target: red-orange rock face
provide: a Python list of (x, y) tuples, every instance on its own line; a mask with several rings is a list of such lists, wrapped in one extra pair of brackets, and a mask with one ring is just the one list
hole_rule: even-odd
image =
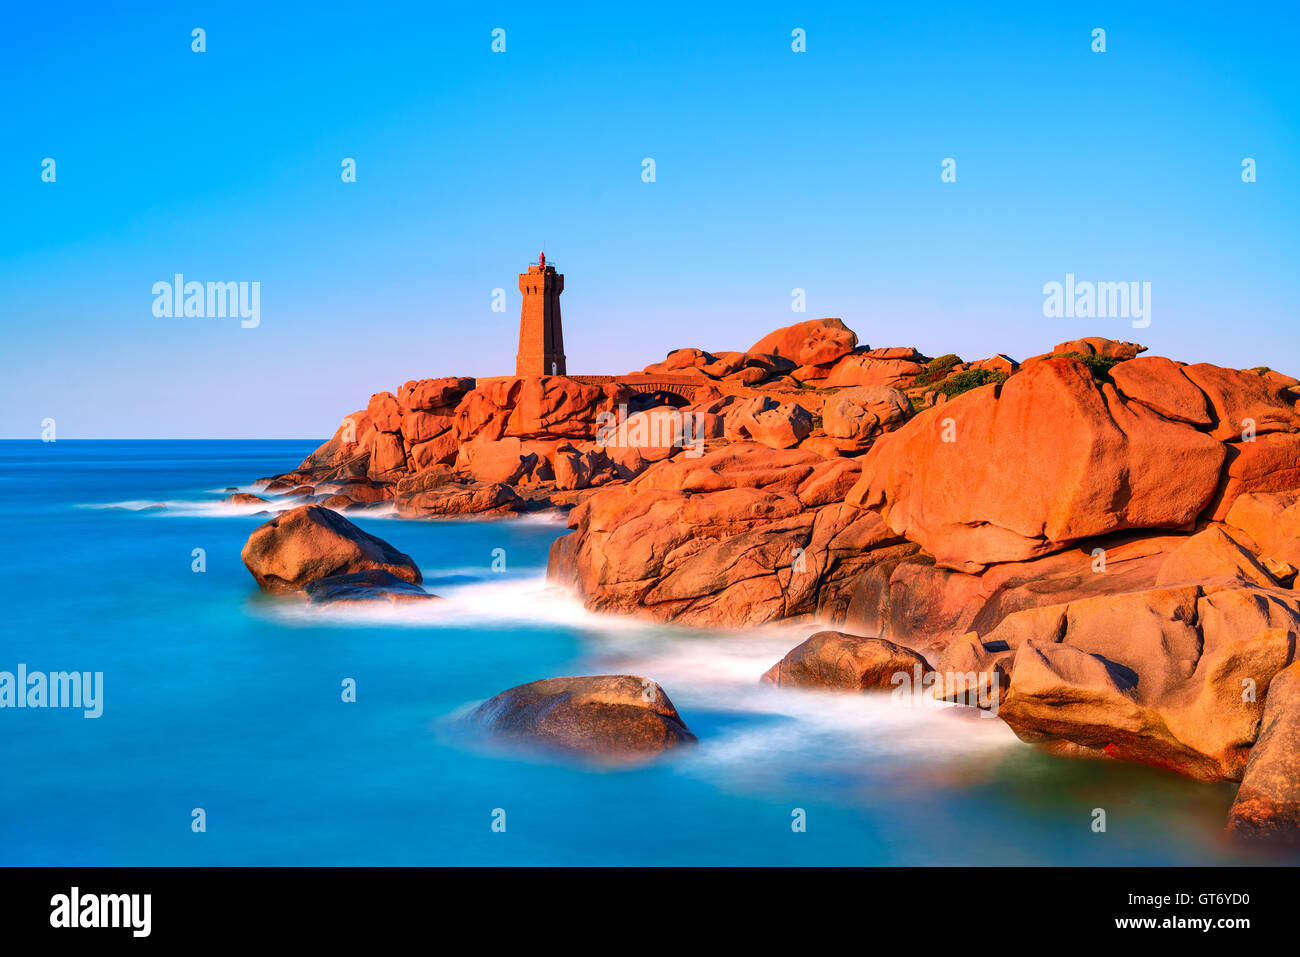
[(406, 453), (400, 434), (388, 431), (380, 431), (376, 429), (366, 433), (358, 445), (359, 451), (369, 454), (367, 474), (370, 478), (381, 481), (394, 481), (407, 471)]
[(971, 570), (996, 562), (1018, 561), (1063, 548), (1080, 539), (1135, 528), (1181, 528), (1192, 522), (1213, 498), (1226, 453), (1222, 444), (1184, 424), (1170, 421), (1137, 404), (1125, 404), (1112, 384), (1098, 384), (1083, 365), (1069, 358), (1046, 359), (998, 386), (983, 386), (916, 417), (901, 429), (880, 439), (864, 459), (864, 478), (849, 502), (881, 510), (891, 529), (926, 548), (942, 566)]
[(1058, 355), (1075, 352), (1085, 355), (1094, 355), (1123, 360), (1132, 359), (1142, 352), (1146, 351), (1147, 347), (1134, 343), (1098, 337), (1086, 337), (1082, 339), (1063, 342), (1054, 347), (1053, 353)]
[[(570, 524), (577, 534), (560, 539), (552, 550), (551, 576), (576, 585), (590, 607), (697, 623), (755, 623), (811, 613), (816, 608), (818, 586), (831, 554), (888, 536), (878, 518), (839, 503), (858, 475), (855, 461), (829, 460), (810, 452), (772, 449), (750, 442), (714, 450), (697, 459), (680, 456), (655, 464), (631, 482), (599, 490), (571, 513)], [(845, 533), (856, 521), (871, 527), (868, 533)]]
[(508, 436), (520, 438), (594, 438), (601, 421), (601, 413), (612, 414), (630, 397), (625, 388), (615, 385), (598, 386), (585, 384), (560, 376), (537, 376), (495, 380), (465, 395), (456, 412), (456, 431), (461, 443), (479, 437), (494, 440)]
[(1207, 395), (1216, 423), (1211, 435), (1223, 441), (1249, 441), (1249, 436), (1275, 432), (1292, 433), (1300, 432), (1300, 416), (1295, 407), (1295, 398), (1283, 382), (1251, 371), (1232, 370), (1202, 363), (1184, 367), (1185, 375)]
[(463, 396), (475, 387), (475, 380), (467, 377), (446, 377), (442, 378), (407, 381), (398, 391), (397, 398), (400, 406), (413, 412), (424, 412), (442, 415), (449, 415), (453, 412)]
[(857, 335), (838, 318), (825, 318), (805, 321), (774, 331), (761, 339), (745, 352), (752, 354), (765, 354), (778, 356), (792, 361), (798, 366), (827, 365), (852, 352), (857, 345)]
[(1300, 491), (1293, 489), (1282, 492), (1249, 493), (1236, 498), (1226, 517), (1227, 526), (1237, 530), (1253, 542), (1254, 549), (1264, 563), (1288, 564), (1300, 570)]
[(1185, 422), (1197, 427), (1212, 425), (1205, 394), (1187, 378), (1181, 365), (1162, 357), (1143, 357), (1120, 363), (1112, 370), (1111, 375), (1116, 387), (1126, 399), (1140, 404), (1171, 420)]
[(1251, 441), (1226, 443), (1228, 457), (1220, 488), (1207, 515), (1217, 521), (1223, 520), (1240, 495), (1255, 492), (1279, 492), (1300, 488), (1300, 435), (1287, 433), (1272, 433), (1256, 437)]
[(410, 446), (429, 441), (451, 430), (454, 425), (454, 418), (450, 415), (442, 415), (418, 411), (409, 411), (402, 415), (400, 429), (403, 440)]
[(374, 428), (380, 431), (393, 433), (400, 432), (402, 419), (402, 408), (393, 394), (389, 392), (382, 392), (372, 396), (367, 407), (370, 418)]
[(838, 361), (819, 385), (826, 388), (876, 387), (905, 388), (925, 369), (922, 364), (909, 357), (879, 357), (870, 353), (847, 355)]

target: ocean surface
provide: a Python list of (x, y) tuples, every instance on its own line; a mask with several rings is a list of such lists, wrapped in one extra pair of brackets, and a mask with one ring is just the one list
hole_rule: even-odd
[[(547, 548), (565, 530), (560, 518), (415, 522), (367, 514), (356, 523), (411, 555), (442, 602), (404, 611), (318, 610), (261, 595), (238, 555), (247, 536), (266, 516), (219, 503), (228, 490), (297, 465), (317, 442), (0, 441), (0, 672), (102, 672), (102, 716), (51, 708), (0, 708), (0, 865), (762, 864), (1184, 864), (1253, 862), (1219, 836), (1235, 786), (1199, 784), (1161, 771), (1102, 761), (1048, 756), (1022, 743), (1000, 722), (961, 709), (905, 707), (885, 695), (861, 696), (782, 691), (758, 684), (759, 675), (813, 630), (806, 626), (709, 633), (591, 614), (544, 583)], [(632, 672), (659, 680), (701, 743), (634, 770), (602, 770), (484, 748), (457, 727), (464, 710), (511, 686), (546, 676)], [(356, 702), (342, 700), (345, 680), (356, 681)], [(1094, 832), (1095, 809), (1104, 809), (1106, 830)], [(198, 808), (207, 829), (193, 829)]]

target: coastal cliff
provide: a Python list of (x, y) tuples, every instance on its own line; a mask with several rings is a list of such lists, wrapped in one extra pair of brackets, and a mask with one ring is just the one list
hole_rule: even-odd
[[(499, 515), (566, 507), (569, 530), (552, 547), (548, 577), (594, 609), (698, 626), (742, 626), (794, 619), (893, 643), (925, 656), (926, 669), (999, 687), (999, 715), (1023, 738), (1061, 749), (1157, 765), (1197, 779), (1239, 781), (1258, 765), (1259, 786), (1243, 786), (1251, 807), (1233, 815), (1234, 833), (1298, 834), (1300, 812), (1292, 794), (1269, 784), (1297, 753), (1295, 706), (1279, 699), (1268, 714), (1270, 756), (1252, 758), (1273, 680), (1295, 661), (1300, 601), (1293, 587), (1300, 558), (1300, 382), (1268, 369), (1237, 370), (1150, 356), (1137, 344), (1089, 337), (1020, 362), (1001, 355), (971, 362), (900, 347), (872, 349), (835, 318), (778, 329), (742, 353), (681, 349), (632, 376), (416, 380), (373, 398), (294, 471), (264, 481), (262, 491), (350, 512), (391, 505), (403, 516)], [(951, 680), (934, 695), (958, 701)]]

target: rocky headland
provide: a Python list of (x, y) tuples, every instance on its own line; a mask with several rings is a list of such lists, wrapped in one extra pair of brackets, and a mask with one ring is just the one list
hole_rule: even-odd
[[(569, 530), (552, 547), (548, 577), (596, 610), (698, 626), (747, 626), (805, 620), (815, 634), (763, 676), (773, 684), (860, 692), (889, 687), (891, 674), (923, 675), (932, 696), (990, 708), (1022, 738), (1059, 750), (1145, 763), (1205, 781), (1242, 781), (1229, 830), (1239, 837), (1295, 841), (1300, 834), (1300, 701), (1296, 694), (1300, 599), (1294, 589), (1300, 551), (1300, 382), (1266, 368), (1240, 370), (1145, 355), (1141, 345), (1100, 338), (1071, 341), (1030, 359), (928, 357), (909, 347), (870, 348), (836, 318), (777, 329), (741, 353), (684, 348), (630, 375), (425, 379), (374, 396), (293, 471), (257, 482), (258, 499), (295, 505), (253, 533), (244, 557), (261, 587), (285, 592), (348, 575), (316, 592), (353, 601), (376, 582), (391, 601), (418, 588), (419, 572), (410, 559), (342, 517), (388, 507), (405, 517), (502, 516), (548, 509), (566, 510)], [(641, 678), (606, 676), (513, 689), (484, 706), (481, 722), (583, 751), (574, 731), (592, 714), (592, 740), (609, 743), (630, 726), (633, 752), (654, 752), (691, 737), (667, 699), (646, 709), (633, 700)]]

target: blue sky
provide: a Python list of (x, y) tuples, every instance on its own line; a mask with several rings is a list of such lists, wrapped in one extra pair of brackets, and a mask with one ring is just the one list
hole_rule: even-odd
[[(913, 345), (930, 354), (1026, 356), (1087, 333), (1136, 340), (1174, 358), (1300, 372), (1300, 85), (1294, 65), (1299, 19), (1293, 4), (921, 4), (549, 5), (317, 4), (289, 11), (263, 5), (8, 6), (0, 39), (0, 210), (0, 310), (5, 356), (0, 393), (0, 437), (38, 438), (43, 418), (55, 418), (59, 437), (325, 437), (371, 394), (425, 376), (511, 373), (520, 303), (514, 279), (543, 245), (566, 276), (563, 310), (570, 372), (631, 372), (681, 346), (743, 350), (772, 328), (815, 316), (840, 316), (871, 346)], [(1151, 282), (1153, 321), (1044, 319), (1042, 286), (1069, 273), (1088, 280)], [(154, 317), (152, 285), (179, 272), (193, 280), (261, 282), (261, 323)], [(340, 181), (342, 158), (356, 158), (357, 183)], [(1257, 160), (1258, 182), (1241, 182), (1242, 158)], [(806, 289), (807, 314), (791, 312), (792, 288)], [(943, 158), (957, 160), (957, 182), (939, 181)], [(191, 52), (192, 28), (206, 29), (207, 53)], [(807, 53), (791, 52), (793, 28), (807, 31)], [(1107, 52), (1090, 51), (1093, 28), (1106, 29)], [(57, 182), (41, 182), (43, 158), (56, 159)], [(507, 289), (507, 312), (490, 310), (495, 287)], [(506, 53), (490, 51), (496, 27), (506, 29)], [(641, 181), (644, 157), (656, 160), (656, 182)]]

